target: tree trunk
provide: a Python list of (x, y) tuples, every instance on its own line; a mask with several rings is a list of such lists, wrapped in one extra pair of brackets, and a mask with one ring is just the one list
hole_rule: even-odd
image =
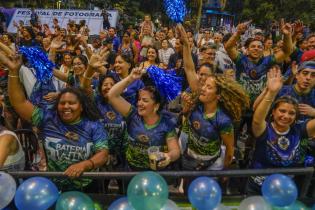
[(196, 31), (199, 31), (201, 19), (202, 14), (203, 0), (198, 0), (198, 7), (197, 16), (196, 27)]

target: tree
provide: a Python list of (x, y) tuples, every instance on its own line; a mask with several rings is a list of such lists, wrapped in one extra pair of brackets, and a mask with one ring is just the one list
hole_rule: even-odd
[(242, 21), (251, 19), (257, 25), (261, 26), (265, 26), (273, 20), (277, 20), (284, 17), (287, 21), (291, 21), (295, 20), (300, 19), (306, 24), (310, 25), (315, 29), (315, 16), (313, 15), (315, 7), (315, 0), (254, 0), (245, 0), (241, 3), (243, 3), (242, 8), (237, 8), (240, 10), (236, 10), (237, 4), (235, 0), (230, 0), (232, 1), (228, 1), (227, 10), (238, 16), (238, 18)]

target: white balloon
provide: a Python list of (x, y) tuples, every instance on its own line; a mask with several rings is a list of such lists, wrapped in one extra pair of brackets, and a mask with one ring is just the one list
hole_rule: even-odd
[(16, 183), (12, 176), (4, 172), (0, 172), (0, 209), (4, 208), (11, 202), (15, 195), (16, 189)]
[(166, 203), (160, 210), (179, 210), (179, 209), (176, 204), (176, 203), (169, 199), (168, 200)]
[(239, 210), (271, 210), (271, 206), (266, 202), (262, 196), (251, 196), (253, 197), (249, 197), (243, 200), (242, 201), (240, 204)]

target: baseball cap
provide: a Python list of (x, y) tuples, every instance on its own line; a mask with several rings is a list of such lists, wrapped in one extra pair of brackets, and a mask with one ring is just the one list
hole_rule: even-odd
[(315, 50), (310, 50), (306, 51), (302, 54), (301, 61), (302, 62), (309, 61), (315, 59)]

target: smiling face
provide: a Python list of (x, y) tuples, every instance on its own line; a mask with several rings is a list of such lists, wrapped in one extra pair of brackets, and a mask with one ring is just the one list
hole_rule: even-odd
[(120, 55), (116, 57), (115, 61), (114, 68), (117, 74), (121, 77), (125, 76), (123, 75), (128, 75), (129, 68), (131, 67), (131, 64), (127, 62), (126, 62)]
[(107, 95), (110, 89), (114, 86), (115, 82), (113, 79), (114, 78), (108, 77), (104, 79), (101, 87), (101, 92), (104, 98), (107, 98)]
[(81, 118), (81, 114), (83, 110), (82, 107), (82, 106), (78, 98), (75, 94), (68, 92), (67, 92), (62, 95), (61, 95), (60, 99), (58, 103), (57, 109), (59, 116), (63, 122), (67, 123), (71, 123), (76, 122)]
[(249, 58), (254, 59), (252, 60), (256, 60), (262, 57), (263, 53), (263, 46), (261, 41), (252, 41), (249, 45), (247, 51), (248, 49), (248, 54)]
[(73, 66), (74, 74), (78, 76), (83, 75), (84, 71), (85, 73), (86, 67), (84, 63), (83, 63), (81, 59), (77, 57), (78, 58), (74, 58), (73, 60), (73, 64), (72, 64)]
[(157, 57), (157, 53), (155, 49), (153, 48), (149, 48), (147, 52), (147, 57), (148, 61), (155, 62), (155, 61)]
[(137, 108), (138, 114), (143, 117), (152, 115), (152, 114), (156, 113), (159, 107), (159, 103), (158, 105), (154, 100), (152, 96), (152, 93), (147, 90), (140, 90), (138, 95)]
[(285, 102), (280, 102), (277, 106), (277, 107), (273, 109), (272, 114), (273, 118), (273, 122), (275, 126), (279, 131), (283, 130), (284, 131), (288, 129), (294, 122), (296, 118), (297, 113), (296, 109), (293, 104)]

